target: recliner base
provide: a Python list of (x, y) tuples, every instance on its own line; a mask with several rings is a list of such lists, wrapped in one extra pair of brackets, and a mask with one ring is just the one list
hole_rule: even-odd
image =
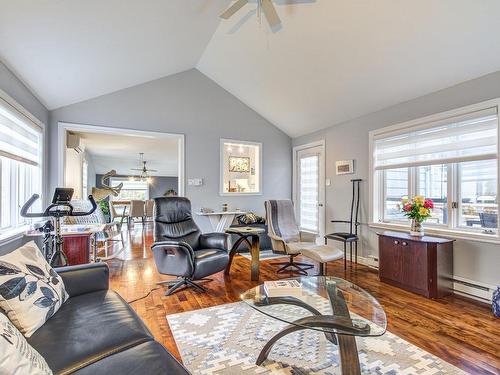
[(272, 263), (272, 265), (274, 265), (283, 266), (276, 271), (277, 273), (292, 272), (290, 273), (296, 272), (302, 275), (307, 276), (307, 274), (306, 270), (313, 268), (315, 266), (305, 263), (295, 262), (293, 258), (299, 254), (295, 255), (291, 255), (289, 256), (290, 258), (288, 262), (284, 262)]
[[(163, 281), (156, 283), (159, 285), (164, 284), (168, 284), (169, 289), (165, 292), (165, 296), (169, 296), (171, 295), (180, 288), (184, 286), (186, 288), (192, 287), (197, 290), (203, 292), (207, 292), (208, 289), (194, 282), (193, 280), (186, 277), (182, 277), (173, 280), (169, 280)], [(212, 281), (212, 279), (203, 278), (205, 279), (200, 279), (197, 281)]]

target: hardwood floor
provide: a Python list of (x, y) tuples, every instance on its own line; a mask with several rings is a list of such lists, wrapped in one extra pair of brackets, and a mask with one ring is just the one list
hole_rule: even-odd
[[(327, 274), (349, 280), (367, 290), (380, 301), (386, 312), (388, 323), (388, 330), (419, 347), (472, 374), (500, 374), (500, 319), (494, 317), (489, 306), (470, 300), (455, 296), (451, 296), (438, 300), (430, 300), (420, 296), (380, 282), (376, 270), (360, 265), (354, 265), (344, 272), (342, 260), (328, 264)], [(178, 351), (167, 322), (166, 315), (239, 301), (240, 293), (259, 283), (250, 281), (250, 261), (241, 256), (235, 256), (230, 277), (224, 277), (223, 272), (213, 276), (215, 281), (205, 284), (210, 293), (200, 293), (191, 289), (184, 290), (169, 297), (164, 296), (164, 287), (159, 287), (147, 297), (131, 304), (158, 340), (180, 359)], [(128, 236), (127, 250), (122, 254), (124, 261), (115, 259), (108, 262), (111, 272), (111, 287), (119, 293), (128, 301), (144, 296), (153, 288), (157, 287), (156, 282), (169, 278), (158, 274), (151, 254), (152, 231), (148, 223), (144, 232), (140, 224), (136, 224)], [(260, 281), (288, 277), (291, 275), (277, 275), (271, 261), (262, 261), (260, 267)], [(317, 266), (310, 271), (311, 276), (318, 273)], [(308, 262), (304, 257), (301, 261)]]

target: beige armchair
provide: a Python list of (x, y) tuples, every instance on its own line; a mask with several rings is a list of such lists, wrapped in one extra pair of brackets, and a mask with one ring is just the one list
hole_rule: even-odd
[(268, 227), (268, 234), (271, 239), (273, 246), (273, 252), (285, 254), (289, 256), (289, 262), (274, 263), (282, 267), (278, 269), (277, 273), (290, 272), (296, 272), (303, 275), (307, 275), (307, 270), (315, 267), (310, 264), (295, 262), (294, 258), (301, 254), (320, 263), (320, 274), (324, 274), (325, 271), (324, 266), (327, 262), (343, 258), (343, 253), (338, 249), (332, 246), (316, 244), (317, 234), (304, 231), (300, 231), (295, 219), (293, 204), (291, 200), (271, 200), (265, 202), (266, 215), (266, 219)]

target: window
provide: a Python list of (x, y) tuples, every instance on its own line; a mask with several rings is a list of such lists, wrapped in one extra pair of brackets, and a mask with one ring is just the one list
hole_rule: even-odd
[(384, 201), (384, 219), (391, 221), (399, 221), (406, 220), (401, 211), (400, 204), (402, 197), (408, 197), (408, 185), (409, 177), (408, 168), (402, 168), (398, 169), (388, 169), (383, 172), (384, 176), (384, 188), (383, 192), (384, 196), (383, 203)]
[(220, 146), (220, 195), (244, 195), (261, 194), (261, 159), (262, 145), (259, 143), (221, 139)]
[(132, 180), (121, 178), (110, 178), (110, 186), (115, 186), (123, 182), (123, 186), (118, 196), (111, 195), (111, 199), (115, 201), (126, 200), (145, 200), (149, 199), (149, 186), (148, 181), (138, 180)]
[(408, 220), (402, 215), (400, 204), (402, 198), (421, 195), (434, 200), (433, 216), (427, 220), (426, 226), (437, 229), (494, 235), (498, 238), (498, 146), (498, 101), (455, 111), (371, 132), (370, 141), (372, 152), (372, 185), (373, 197), (372, 204), (373, 221), (388, 224), (407, 224)]
[(319, 155), (308, 155), (299, 159), (299, 170), (300, 174), (299, 178), (300, 200), (300, 210), (299, 214), (300, 222), (300, 228), (306, 230), (316, 233), (319, 231), (319, 219), (318, 215), (319, 193)]
[[(29, 223), (28, 219), (21, 217), (19, 213), (22, 205), (34, 194), (42, 195), (41, 173), (42, 169), (42, 127), (37, 121), (21, 111), (17, 109), (0, 96), (0, 187), (1, 191), (0, 202), (0, 239), (9, 237), (25, 225)], [(33, 210), (40, 210), (42, 201), (38, 199)]]

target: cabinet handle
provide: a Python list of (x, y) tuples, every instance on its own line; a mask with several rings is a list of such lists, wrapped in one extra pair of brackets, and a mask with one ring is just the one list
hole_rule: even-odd
[(399, 244), (399, 242), (400, 241), (396, 240), (395, 239), (394, 244), (398, 245), (396, 244)]
[(403, 241), (402, 244), (403, 246), (407, 246), (409, 244), (407, 242)]

